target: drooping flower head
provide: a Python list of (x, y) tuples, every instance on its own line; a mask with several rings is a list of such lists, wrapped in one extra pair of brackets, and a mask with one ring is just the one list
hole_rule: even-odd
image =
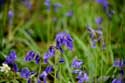
[(73, 11), (69, 10), (71, 11), (68, 11), (65, 15), (69, 17), (73, 16)]
[(107, 9), (108, 5), (109, 4), (107, 0), (97, 0), (95, 1), (100, 4), (105, 8), (103, 9)]
[(123, 83), (121, 79), (113, 79), (112, 83)]
[(6, 58), (5, 63), (9, 64), (13, 64), (15, 61), (17, 57), (16, 56), (16, 52), (15, 51), (11, 51), (10, 53)]
[(58, 12), (58, 8), (61, 8), (62, 6), (63, 5), (59, 3), (55, 3), (54, 6), (54, 11), (57, 12)]
[(44, 63), (48, 63), (48, 59), (54, 56), (55, 54), (55, 47), (54, 46), (50, 46), (48, 50), (44, 55), (43, 60), (44, 58)]
[(44, 4), (46, 7), (47, 11), (50, 11), (50, 8), (51, 4), (50, 0), (45, 0)]
[(28, 9), (32, 9), (32, 2), (31, 4), (30, 0), (23, 0), (23, 3)]
[(124, 63), (123, 62), (123, 61), (119, 59), (115, 59), (114, 62), (113, 66), (116, 67), (122, 67)]
[(96, 21), (96, 24), (100, 25), (102, 23), (103, 19), (101, 17), (97, 17), (95, 21)]
[(73, 40), (70, 35), (71, 34), (69, 34), (65, 32), (61, 32), (56, 35), (56, 40), (55, 38), (56, 42), (56, 46), (59, 50), (62, 46), (63, 45), (64, 45), (70, 50), (74, 49), (73, 48)]
[(32, 74), (34, 74), (34, 72), (32, 72), (27, 68), (23, 68), (20, 73), (20, 75), (22, 78), (29, 79)]
[(19, 69), (18, 68), (17, 64), (15, 62), (13, 65), (12, 63), (12, 68), (14, 72), (18, 72)]
[(75, 59), (74, 59), (72, 63), (72, 67), (75, 68), (81, 68), (81, 65), (84, 63), (82, 61)]
[(40, 60), (40, 57), (38, 53), (35, 57), (35, 60), (36, 64), (39, 64)]
[(77, 75), (78, 83), (83, 83), (87, 81), (88, 81), (88, 77), (87, 73), (85, 73), (79, 72), (79, 73), (78, 77)]
[(26, 62), (33, 60), (35, 56), (35, 53), (32, 51), (28, 51), (25, 57), (25, 61), (28, 61)]
[(40, 81), (44, 81), (44, 83), (46, 83), (46, 79), (48, 75), (49, 74), (53, 71), (53, 67), (51, 66), (47, 66), (47, 68), (40, 74), (38, 82)]

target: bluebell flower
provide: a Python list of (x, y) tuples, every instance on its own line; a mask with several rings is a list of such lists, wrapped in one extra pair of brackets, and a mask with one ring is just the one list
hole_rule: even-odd
[(105, 9), (107, 9), (109, 4), (107, 0), (96, 0), (97, 3), (101, 4), (104, 8)]
[(9, 64), (13, 64), (15, 61), (17, 57), (16, 56), (16, 52), (15, 51), (11, 51), (10, 53), (6, 58), (5, 63)]
[(8, 11), (8, 17), (10, 21), (14, 16), (14, 12), (11, 10)]
[(61, 32), (57, 34), (56, 37), (56, 48), (60, 49), (62, 45), (64, 45), (70, 50), (74, 49), (73, 48), (73, 40), (70, 35), (71, 34), (67, 34), (66, 32)]
[(30, 61), (34, 59), (35, 55), (36, 54), (32, 51), (28, 51), (25, 57), (25, 61)]
[(87, 25), (87, 29), (90, 34), (90, 38), (93, 40), (94, 40), (96, 35), (95, 31), (92, 27), (88, 26)]
[(44, 63), (48, 63), (48, 59), (54, 56), (55, 54), (55, 47), (54, 46), (50, 46), (49, 49), (44, 55), (43, 60), (44, 58)]
[(88, 77), (87, 73), (80, 73), (77, 78), (78, 79), (78, 83), (83, 83), (87, 81), (88, 81)]
[(69, 10), (71, 11), (68, 11), (65, 15), (69, 17), (73, 16), (73, 11)]
[(27, 83), (31, 83), (31, 79), (29, 79), (28, 78)]
[(54, 11), (57, 12), (58, 12), (58, 8), (62, 7), (62, 4), (58, 3), (55, 3), (54, 6)]
[(52, 72), (53, 71), (53, 67), (51, 66), (47, 66), (45, 70), (46, 73), (48, 74)]
[(81, 70), (77, 69), (75, 71), (74, 69), (72, 73), (75, 74), (79, 74), (79, 72), (83, 72)]
[(31, 75), (31, 73), (29, 69), (27, 68), (23, 68), (20, 73), (20, 75), (22, 78), (29, 79)]
[(112, 83), (122, 83), (122, 80), (120, 79), (113, 79)]
[(31, 4), (30, 0), (23, 0), (23, 4), (29, 9), (33, 8), (32, 7), (32, 2)]
[(62, 63), (64, 63), (65, 59), (64, 61), (64, 58), (60, 58), (59, 62)]
[(72, 66), (74, 68), (81, 68), (81, 65), (84, 63), (82, 61), (75, 59), (73, 59)]
[(44, 4), (46, 7), (47, 11), (50, 11), (50, 8), (51, 4), (50, 0), (45, 0)]
[(40, 57), (38, 53), (35, 57), (35, 60), (36, 64), (39, 64), (40, 60)]
[(19, 69), (18, 68), (17, 64), (14, 63), (12, 66), (14, 67), (12, 67), (14, 72), (18, 72)]
[(44, 81), (44, 83), (46, 83), (46, 79), (48, 75), (49, 74), (53, 71), (53, 67), (51, 66), (47, 66), (47, 68), (40, 74), (39, 79), (40, 81)]
[(103, 19), (101, 17), (97, 17), (99, 18), (96, 18), (95, 22), (96, 20), (96, 24), (100, 25), (102, 23)]
[(123, 61), (119, 59), (115, 59), (114, 62), (113, 66), (116, 67), (122, 67), (123, 65)]

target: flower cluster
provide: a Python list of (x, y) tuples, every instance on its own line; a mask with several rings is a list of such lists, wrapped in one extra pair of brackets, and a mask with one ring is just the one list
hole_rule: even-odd
[[(90, 35), (91, 43), (92, 48), (96, 48), (96, 43), (102, 43), (102, 48), (104, 49), (106, 45), (105, 44), (103, 37), (103, 35), (102, 28), (100, 27), (97, 28), (99, 29), (95, 30), (89, 26), (87, 26), (87, 29)], [(99, 25), (99, 22), (98, 23)]]
[(88, 77), (87, 73), (84, 72), (80, 69), (83, 63), (82, 61), (75, 59), (74, 59), (72, 63), (72, 67), (76, 69), (73, 71), (73, 74), (77, 74), (77, 77), (76, 78), (78, 79), (78, 83), (82, 83), (88, 81)]
[(41, 83), (41, 81), (45, 81), (43, 82), (46, 83), (46, 79), (48, 75), (49, 74), (53, 71), (53, 67), (51, 66), (50, 66), (46, 67), (46, 68), (39, 76), (38, 83)]
[(123, 68), (125, 65), (124, 61), (118, 58), (114, 60), (114, 62), (113, 66), (119, 68), (119, 70), (120, 76), (117, 78), (113, 79), (112, 83), (123, 83), (123, 82), (124, 69)]
[(39, 64), (40, 60), (40, 58), (39, 54), (35, 54), (35, 52), (33, 51), (28, 51), (24, 59), (27, 63), (28, 62), (34, 60), (35, 60), (36, 64)]
[[(57, 34), (55, 39), (56, 41), (56, 46), (50, 46), (49, 49), (44, 55), (43, 60), (44, 58), (44, 63), (48, 63), (48, 59), (54, 56), (55, 55), (55, 51), (58, 50), (62, 53), (63, 53), (62, 45), (63, 46), (64, 45), (70, 50), (74, 49), (73, 48), (73, 40), (70, 35), (71, 34), (67, 34), (66, 32), (61, 32)], [(65, 61), (61, 58), (60, 61), (61, 62)]]
[(108, 1), (109, 0), (96, 0), (96, 2), (102, 5), (105, 12), (109, 19), (111, 19), (114, 13), (114, 11), (109, 9), (109, 5), (110, 5)]
[(11, 51), (10, 53), (6, 58), (5, 62), (4, 63), (9, 65), (12, 69), (14, 72), (18, 72), (18, 68), (16, 63), (15, 63), (17, 56), (16, 57), (16, 52), (15, 51)]

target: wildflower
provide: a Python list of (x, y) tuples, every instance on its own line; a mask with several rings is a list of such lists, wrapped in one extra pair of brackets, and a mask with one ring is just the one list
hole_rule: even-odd
[(73, 70), (73, 72), (71, 73), (75, 74), (79, 74), (79, 72), (83, 72), (81, 70), (77, 69), (78, 70)]
[(67, 34), (66, 32), (61, 32), (57, 34), (56, 37), (56, 47), (57, 49), (61, 49), (61, 46), (64, 45), (70, 50), (74, 49), (73, 48), (73, 40), (70, 35), (71, 34)]
[(122, 83), (122, 80), (120, 79), (113, 79), (112, 83)]
[(69, 17), (73, 16), (73, 11), (68, 11), (65, 15)]
[(88, 77), (87, 73), (80, 73), (77, 78), (78, 79), (78, 83), (82, 83), (88, 81)]
[(89, 32), (90, 33), (91, 45), (92, 48), (96, 48), (96, 43), (101, 43), (102, 45), (103, 50), (106, 46), (103, 38), (102, 26), (101, 28), (100, 25), (97, 30), (92, 29), (89, 25), (87, 28), (87, 29)]
[(60, 58), (59, 62), (62, 63), (64, 63), (65, 59), (64, 61), (64, 58)]
[(123, 65), (123, 61), (119, 59), (115, 59), (113, 66), (116, 67), (122, 67)]
[(48, 12), (49, 10), (50, 12), (50, 8), (51, 4), (50, 0), (45, 0), (44, 4), (46, 7)]
[(62, 7), (63, 6), (59, 3), (55, 3), (54, 6), (54, 11), (57, 12), (58, 12), (58, 8)]
[(35, 60), (36, 64), (39, 64), (40, 60), (40, 56), (38, 54), (35, 56)]
[(25, 58), (25, 61), (30, 61), (34, 59), (35, 53), (32, 51), (28, 51)]
[(102, 23), (103, 19), (101, 17), (97, 17), (99, 18), (96, 18), (95, 22), (96, 20), (96, 24), (100, 25)]
[(48, 59), (55, 55), (55, 47), (54, 46), (50, 46), (48, 51), (45, 53), (43, 59), (44, 57), (44, 63), (48, 63)]
[(84, 63), (82, 61), (75, 59), (74, 59), (72, 63), (72, 67), (75, 68), (81, 68), (81, 65)]
[(19, 69), (18, 68), (17, 64), (13, 64), (12, 66), (14, 67), (12, 67), (14, 72), (18, 72)]
[(97, 3), (101, 4), (104, 8), (105, 9), (107, 9), (109, 4), (107, 0), (96, 0)]
[(15, 51), (11, 51), (9, 55), (9, 56), (6, 57), (5, 63), (9, 64), (13, 64), (15, 62), (16, 58), (16, 52)]
[(0, 71), (3, 72), (8, 73), (10, 70), (11, 69), (8, 65), (8, 64), (3, 63), (2, 65), (4, 66), (0, 67)]
[(27, 68), (23, 68), (20, 73), (20, 75), (23, 79), (24, 78), (28, 79), (31, 75), (31, 73), (29, 69)]
[[(48, 74), (49, 74), (53, 71), (53, 67), (52, 66), (48, 66), (43, 72), (44, 73), (40, 74), (39, 79), (40, 81), (44, 81), (44, 83), (46, 83), (46, 79)], [(39, 81), (38, 80), (38, 82), (39, 82)]]
[(29, 9), (33, 8), (32, 7), (32, 2), (31, 4), (30, 0), (23, 0), (23, 4)]

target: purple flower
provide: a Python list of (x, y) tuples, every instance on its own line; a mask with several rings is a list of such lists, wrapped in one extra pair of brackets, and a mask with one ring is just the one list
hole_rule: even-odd
[(122, 80), (120, 79), (113, 79), (112, 83), (122, 83)]
[(46, 71), (43, 71), (42, 75), (41, 73), (39, 77), (40, 81), (44, 81), (44, 83), (46, 83), (46, 81), (47, 75), (53, 71), (53, 67), (52, 66), (48, 66), (45, 70)]
[(35, 60), (36, 64), (39, 64), (40, 60), (40, 57), (38, 53), (35, 57)]
[(32, 2), (31, 4), (30, 0), (23, 0), (23, 4), (29, 9), (33, 8), (32, 7)]
[(10, 11), (9, 9), (8, 14), (9, 19), (12, 19), (14, 15), (13, 11), (11, 9)]
[(75, 59), (74, 59), (72, 63), (72, 67), (75, 68), (81, 68), (81, 65), (84, 63), (82, 61)]
[(71, 73), (75, 74), (79, 74), (79, 72), (83, 72), (81, 70), (77, 69), (78, 70), (73, 70), (73, 72)]
[(18, 72), (19, 69), (18, 68), (17, 64), (13, 64), (13, 70), (14, 72)]
[(20, 73), (20, 75), (22, 78), (29, 79), (32, 74), (32, 72), (29, 72), (31, 71), (27, 68), (23, 68)]
[(46, 7), (47, 11), (50, 11), (50, 8), (51, 4), (50, 0), (45, 0), (44, 4)]
[(15, 62), (16, 58), (16, 52), (15, 51), (11, 51), (10, 53), (6, 58), (5, 63), (9, 64), (13, 64)]
[(52, 72), (53, 71), (53, 67), (51, 66), (47, 66), (45, 70), (46, 73), (48, 74)]
[(78, 82), (78, 83), (82, 83), (88, 81), (88, 77), (87, 73), (79, 73), (78, 78), (77, 76)]
[(25, 57), (25, 61), (28, 61), (26, 62), (33, 60), (35, 55), (36, 54), (32, 51), (28, 51)]
[(69, 17), (73, 16), (73, 11), (68, 11), (65, 15)]
[(57, 12), (58, 12), (58, 8), (62, 7), (63, 6), (59, 3), (55, 3), (54, 6), (54, 11)]
[(101, 17), (97, 17), (99, 18), (96, 18), (95, 22), (96, 20), (96, 24), (100, 25), (102, 23), (103, 19)]
[(60, 49), (62, 45), (64, 45), (70, 50), (74, 49), (73, 48), (73, 40), (70, 35), (71, 34), (67, 34), (66, 32), (61, 32), (57, 34), (56, 37), (56, 45), (57, 49)]
[(65, 59), (64, 61), (64, 58), (60, 58), (59, 62), (62, 63), (64, 63)]
[(48, 63), (48, 59), (54, 56), (55, 54), (55, 47), (54, 46), (50, 46), (49, 50), (45, 53), (43, 59), (44, 59), (44, 63)]
[(105, 8), (103, 9), (107, 9), (108, 5), (108, 1), (106, 0), (97, 0), (95, 1), (100, 4)]
[(29, 79), (28, 78), (27, 83), (31, 83), (31, 79)]
[(115, 59), (113, 66), (116, 67), (122, 67), (123, 65), (123, 61), (119, 59)]

